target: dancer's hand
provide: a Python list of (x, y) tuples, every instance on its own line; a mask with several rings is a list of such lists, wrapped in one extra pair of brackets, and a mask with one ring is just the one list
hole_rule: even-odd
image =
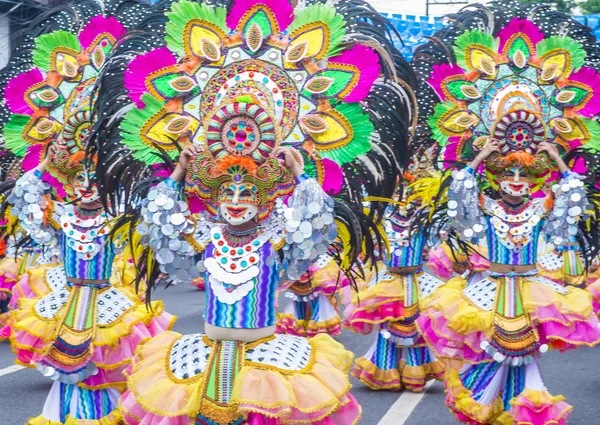
[(301, 176), (304, 172), (304, 162), (301, 154), (295, 149), (291, 147), (279, 147), (274, 149), (271, 155), (274, 157), (283, 156), (283, 160), (279, 159), (278, 160), (283, 163), (291, 170), (293, 174), (297, 177)]
[(47, 166), (50, 160), (53, 160), (56, 156), (58, 152), (58, 148), (54, 145), (50, 145), (47, 150), (46, 156), (43, 161), (40, 162), (36, 168), (38, 171), (42, 172), (42, 173), (46, 171)]
[(185, 176), (189, 162), (192, 158), (200, 154), (203, 150), (200, 145), (192, 144), (184, 149), (181, 153), (179, 157), (179, 161), (173, 172), (170, 177), (171, 179), (179, 182), (182, 181)]
[(547, 142), (541, 142), (537, 149), (537, 154), (543, 153), (543, 152), (547, 153), (548, 157), (554, 161), (556, 162), (560, 157), (557, 148), (551, 144)]
[(499, 142), (493, 139), (490, 139), (479, 153), (468, 165), (472, 170), (477, 170), (482, 161), (486, 160), (493, 152), (499, 153), (500, 151)]
[(561, 158), (557, 148), (552, 144), (548, 142), (542, 142), (538, 147), (536, 154), (546, 153), (550, 159), (556, 163), (558, 168), (561, 173), (564, 173), (570, 169), (566, 164)]

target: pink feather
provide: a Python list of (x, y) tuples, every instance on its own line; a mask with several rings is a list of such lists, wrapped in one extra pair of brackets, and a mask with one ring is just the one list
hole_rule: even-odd
[(100, 15), (91, 19), (79, 35), (80, 42), (84, 49), (87, 49), (98, 36), (103, 33), (109, 33), (116, 41), (126, 33), (125, 27), (114, 17), (105, 17)]
[(571, 74), (568, 78), (568, 80), (582, 83), (590, 87), (593, 93), (591, 97), (583, 108), (579, 110), (579, 113), (585, 117), (592, 118), (600, 113), (600, 76), (593, 68), (583, 67), (579, 70)]
[(141, 100), (141, 95), (147, 92), (145, 83), (148, 76), (152, 73), (163, 68), (177, 64), (177, 58), (171, 53), (167, 47), (163, 47), (148, 52), (135, 58), (129, 65), (124, 77), (124, 85), (128, 92), (130, 97), (136, 104), (138, 108), (143, 108), (144, 104)]
[(544, 39), (544, 33), (534, 24), (528, 20), (522, 20), (516, 17), (514, 17), (498, 34), (497, 38), (500, 40), (499, 51), (502, 52), (510, 37), (516, 33), (521, 33), (527, 37), (531, 41), (534, 47), (540, 41)]
[(25, 91), (34, 85), (43, 81), (44, 77), (41, 72), (41, 71), (36, 68), (18, 75), (9, 81), (5, 88), (4, 94), (6, 101), (6, 103), (11, 112), (17, 114), (33, 115), (34, 111), (25, 100), (24, 95)]
[(238, 24), (245, 14), (248, 11), (254, 6), (259, 4), (263, 5), (272, 12), (279, 26), (280, 33), (287, 29), (294, 19), (294, 11), (288, 0), (234, 0), (233, 5), (227, 16), (226, 23), (231, 30), (236, 30)]
[(464, 75), (465, 73), (463, 69), (457, 65), (453, 64), (441, 64), (439, 65), (434, 65), (430, 78), (427, 82), (434, 90), (437, 94), (441, 100), (447, 100), (442, 89), (442, 84), (447, 77), (459, 75)]
[(335, 195), (340, 192), (343, 184), (344, 178), (342, 170), (339, 165), (332, 161), (327, 158), (322, 159), (322, 163), (324, 170), (324, 180), (322, 186), (325, 192), (331, 195)]
[(366, 98), (370, 91), (374, 82), (380, 74), (381, 68), (378, 54), (372, 49), (368, 47), (360, 45), (356, 45), (345, 51), (340, 55), (329, 59), (329, 63), (340, 63), (354, 66), (358, 69), (360, 74), (358, 82), (354, 88), (344, 99), (347, 102), (358, 102)]
[(444, 168), (450, 168), (453, 164), (457, 162), (458, 158), (458, 154), (457, 150), (459, 141), (460, 141), (460, 137), (451, 137), (448, 139), (448, 143), (443, 149), (442, 155), (444, 163)]
[(447, 280), (451, 278), (453, 274), (453, 266), (452, 261), (441, 246), (437, 246), (439, 247), (430, 250), (427, 265), (433, 272), (437, 277)]
[[(42, 159), (41, 157), (44, 149), (45, 145), (41, 144), (32, 145), (27, 148), (27, 151), (23, 159), (22, 164), (23, 170), (26, 172), (31, 170), (38, 166)], [(63, 187), (63, 183), (62, 183), (49, 173), (44, 173), (42, 180), (46, 182), (56, 189), (57, 194), (62, 197), (68, 196)]]

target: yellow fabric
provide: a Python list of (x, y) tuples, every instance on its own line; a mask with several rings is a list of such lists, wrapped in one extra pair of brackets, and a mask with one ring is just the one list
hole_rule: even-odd
[[(15, 353), (21, 348), (41, 355), (45, 354), (46, 347), (56, 339), (58, 328), (62, 320), (62, 315), (66, 313), (65, 307), (58, 311), (54, 318), (48, 319), (38, 316), (35, 307), (40, 298), (20, 298), (19, 303), (19, 309), (12, 311), (10, 317), (12, 330), (10, 340), (12, 349)], [(122, 287), (118, 290), (129, 298), (134, 304), (129, 310), (125, 312), (116, 320), (107, 325), (97, 327), (92, 343), (94, 347), (108, 346), (120, 351), (119, 343), (121, 339), (130, 335), (137, 324), (142, 323), (149, 325), (152, 320), (164, 313), (164, 306), (162, 301), (153, 301), (149, 307), (139, 301), (133, 289), (128, 287)], [(15, 333), (21, 331), (25, 332), (38, 338), (43, 341), (45, 345), (44, 349), (36, 349), (30, 346), (20, 344), (15, 337)], [(123, 361), (117, 364), (108, 365), (96, 363), (99, 368), (106, 369), (115, 369), (131, 359), (123, 359)], [(169, 330), (174, 324), (177, 317), (173, 316), (168, 326)], [(27, 367), (35, 367), (35, 365), (22, 364)]]
[(14, 281), (17, 277), (21, 262), (21, 258), (16, 258), (13, 256), (9, 256), (0, 260), (0, 275), (5, 275), (8, 280), (12, 280)]
[(51, 421), (45, 418), (41, 415), (35, 418), (30, 419), (25, 425), (118, 425), (122, 424), (122, 417), (118, 409), (114, 409), (109, 415), (97, 420), (77, 419), (73, 418), (69, 416), (65, 422), (59, 422)]
[[(592, 301), (592, 297), (590, 293), (584, 290), (573, 287), (566, 287), (567, 293), (561, 294), (553, 290), (547, 286), (536, 282), (528, 281), (523, 288), (524, 307), (527, 312), (531, 312), (535, 307), (552, 306), (556, 308), (564, 315), (576, 315), (582, 318), (588, 318), (593, 314)], [(571, 322), (565, 322), (556, 318), (555, 320), (566, 325)]]
[(462, 334), (467, 334), (477, 332), (481, 332), (490, 333), (492, 329), (493, 317), (493, 312), (484, 311), (473, 305), (463, 296), (461, 291), (466, 287), (467, 281), (463, 278), (459, 276), (452, 279), (437, 289), (428, 297), (422, 300), (420, 304), (422, 314), (425, 310), (432, 309), (440, 311), (448, 321), (448, 327), (453, 331)]
[[(427, 298), (421, 301), (421, 311), (432, 309), (440, 311), (448, 321), (448, 327), (453, 331), (464, 335), (476, 332), (482, 332), (489, 334), (492, 329), (493, 317), (493, 311), (484, 311), (470, 303), (461, 293), (467, 282), (459, 276), (447, 282)], [(552, 319), (566, 325), (570, 324), (564, 316), (568, 315), (572, 320), (577, 316), (583, 320), (590, 317), (594, 312), (591, 304), (592, 296), (587, 292), (578, 288), (572, 287), (564, 288), (569, 292), (562, 294), (543, 284), (525, 279), (522, 292), (523, 296), (523, 306), (526, 313), (532, 313), (536, 307), (554, 306), (563, 316)]]
[[(268, 408), (291, 406), (305, 412), (310, 412), (324, 409), (329, 413), (340, 407), (340, 398), (349, 392), (350, 386), (347, 376), (354, 355), (327, 335), (320, 334), (310, 339), (312, 347), (314, 360), (305, 370), (297, 372), (281, 371), (274, 367), (263, 366), (246, 362), (237, 375), (232, 391), (230, 404), (243, 403), (247, 405)], [(188, 379), (180, 380), (173, 376), (170, 367), (169, 359), (172, 346), (182, 335), (171, 331), (162, 333), (138, 348), (132, 367), (131, 374), (127, 374), (129, 390), (135, 395), (136, 402), (145, 410), (161, 416), (169, 417), (186, 415), (192, 418), (198, 413), (206, 378), (203, 373)], [(288, 412), (283, 408), (280, 412), (283, 417)], [(251, 407), (239, 411), (242, 415)]]
[(291, 323), (293, 323), (293, 331), (300, 335), (323, 333), (327, 333), (332, 329), (341, 327), (341, 319), (339, 316), (335, 316), (328, 320), (319, 321), (309, 320), (300, 320), (288, 313), (277, 313), (277, 321), (280, 322), (285, 321), (285, 329), (289, 329)]
[(472, 391), (465, 388), (460, 380), (458, 370), (450, 366), (446, 370), (446, 380), (445, 384), (447, 393), (454, 399), (454, 405), (457, 410), (480, 422), (492, 425), (510, 425), (512, 422), (506, 422), (506, 414), (504, 420), (500, 422), (496, 420), (504, 411), (504, 407), (500, 395), (489, 405), (485, 405), (478, 403), (472, 398)]

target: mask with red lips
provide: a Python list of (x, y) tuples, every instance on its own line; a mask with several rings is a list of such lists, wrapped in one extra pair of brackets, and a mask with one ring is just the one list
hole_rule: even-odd
[(75, 197), (79, 199), (81, 203), (85, 203), (89, 204), (98, 201), (100, 197), (96, 184), (89, 181), (94, 179), (94, 173), (88, 173), (85, 169), (77, 173), (74, 177), (72, 184), (72, 189)]
[(509, 195), (517, 197), (524, 197), (529, 195), (532, 182), (532, 179), (530, 173), (517, 165), (508, 168), (503, 172), (499, 181), (499, 187), (501, 191)]
[(219, 191), (219, 209), (221, 217), (230, 225), (238, 226), (248, 222), (256, 217), (259, 211), (259, 199), (257, 193), (257, 188), (252, 184), (244, 183), (238, 184), (231, 182), (222, 185)]

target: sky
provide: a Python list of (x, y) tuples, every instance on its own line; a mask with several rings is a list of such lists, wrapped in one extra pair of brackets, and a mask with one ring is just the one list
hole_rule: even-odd
[[(385, 12), (420, 16), (426, 14), (426, 0), (372, 0), (368, 1), (380, 12)], [(445, 14), (459, 9), (469, 3), (486, 3), (486, 1), (477, 0), (430, 0), (430, 16), (441, 16)], [(434, 2), (443, 3), (448, 3), (453, 2), (458, 3), (453, 5), (435, 5)]]

